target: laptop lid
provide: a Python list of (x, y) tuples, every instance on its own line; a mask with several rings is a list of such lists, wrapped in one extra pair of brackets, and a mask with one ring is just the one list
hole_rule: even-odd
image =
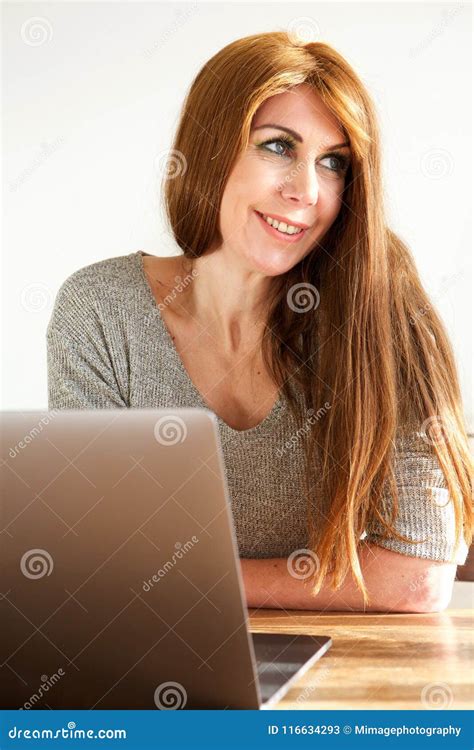
[(254, 709), (261, 704), (244, 596), (217, 421), (212, 411), (193, 409), (61, 410), (1, 413), (0, 604), (2, 631), (0, 646), (0, 708), (107, 709), (231, 708)]

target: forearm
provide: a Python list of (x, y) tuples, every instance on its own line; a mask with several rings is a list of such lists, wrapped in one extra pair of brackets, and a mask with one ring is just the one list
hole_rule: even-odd
[[(303, 610), (317, 610), (360, 611), (364, 609), (364, 604), (362, 594), (353, 581), (346, 579), (339, 590), (335, 591), (330, 588), (329, 583), (326, 578), (317, 596), (311, 593), (310, 579), (303, 580), (292, 577), (288, 571), (287, 564), (287, 558), (269, 558), (267, 559), (242, 559), (241, 561), (247, 604), (248, 608), (275, 608)], [(367, 612), (372, 608), (367, 607)]]
[(315, 610), (352, 611), (373, 611), (416, 612), (427, 611), (426, 584), (436, 563), (399, 554), (374, 545), (364, 546), (358, 556), (370, 600), (369, 605), (364, 605), (363, 597), (352, 575), (348, 574), (339, 589), (334, 592), (327, 577), (317, 595), (311, 593), (311, 578), (301, 579), (289, 573), (288, 558), (240, 559), (248, 607)]

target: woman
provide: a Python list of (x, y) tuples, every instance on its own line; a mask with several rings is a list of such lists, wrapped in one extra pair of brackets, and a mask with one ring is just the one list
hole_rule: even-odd
[(279, 31), (237, 40), (216, 54), (199, 72), (186, 98), (164, 184), (165, 202), (170, 226), (183, 255), (163, 258), (140, 252), (92, 264), (73, 273), (59, 290), (48, 331), (49, 408), (208, 407), (218, 418), (248, 606), (426, 612), (447, 607), (457, 564), (464, 563), (472, 536), (472, 469), (453, 354), (443, 324), (427, 298), (408, 248), (385, 224), (381, 178), (380, 141), (373, 105), (359, 77), (336, 51), (324, 43), (298, 44)]

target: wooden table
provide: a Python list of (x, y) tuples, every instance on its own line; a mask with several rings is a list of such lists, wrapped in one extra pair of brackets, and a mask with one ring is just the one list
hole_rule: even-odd
[(273, 632), (299, 634), (329, 635), (333, 642), (332, 647), (307, 673), (300, 678), (281, 701), (275, 705), (275, 709), (430, 709), (434, 708), (455, 709), (472, 709), (474, 705), (472, 684), (473, 666), (472, 651), (473, 609), (462, 609), (426, 614), (402, 614), (290, 611), (249, 609), (251, 632)]

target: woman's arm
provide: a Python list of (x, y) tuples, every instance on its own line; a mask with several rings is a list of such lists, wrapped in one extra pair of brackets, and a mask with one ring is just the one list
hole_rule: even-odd
[(335, 591), (325, 582), (316, 597), (310, 593), (310, 578), (303, 580), (292, 575), (287, 565), (287, 558), (241, 559), (241, 567), (248, 607), (265, 608), (352, 611), (412, 612), (416, 613), (441, 611), (446, 608), (450, 600), (457, 565), (400, 554), (372, 544), (367, 544), (360, 549), (359, 560), (371, 603), (365, 608), (362, 595), (351, 575), (347, 576), (339, 590)]

